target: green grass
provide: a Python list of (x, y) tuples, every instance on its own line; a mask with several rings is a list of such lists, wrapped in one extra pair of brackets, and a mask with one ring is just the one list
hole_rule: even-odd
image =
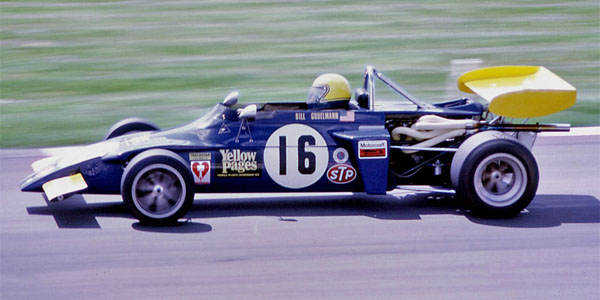
[(354, 87), (359, 86), (364, 65), (372, 64), (400, 83), (413, 94), (430, 102), (449, 99), (460, 94), (447, 92), (452, 59), (482, 58), (484, 66), (511, 64), (544, 65), (578, 88), (577, 104), (569, 110), (538, 120), (545, 122), (569, 122), (575, 125), (600, 125), (600, 5), (597, 0), (581, 1), (418, 1), (183, 1), (1, 1), (0, 7), (0, 147), (45, 146), (91, 142), (100, 139), (111, 125), (122, 118), (136, 116), (147, 118), (166, 128), (192, 121), (233, 89), (240, 90), (242, 102), (304, 100), (313, 79), (321, 73), (336, 72), (345, 75)]

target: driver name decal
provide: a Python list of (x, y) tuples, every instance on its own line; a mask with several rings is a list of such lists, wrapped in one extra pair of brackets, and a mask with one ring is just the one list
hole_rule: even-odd
[(339, 120), (344, 117), (340, 117), (340, 112), (334, 111), (326, 111), (322, 112), (312, 112), (308, 113), (300, 112), (295, 113), (294, 116), (295, 120), (302, 121), (309, 119), (308, 120), (316, 121), (333, 120)]
[(253, 151), (244, 151), (237, 149), (229, 150), (231, 149), (219, 150), (221, 157), (221, 167), (216, 174), (217, 177), (259, 177), (261, 173), (258, 167), (257, 152)]
[(334, 112), (311, 112), (310, 115), (311, 120), (338, 120), (339, 118), (339, 112), (338, 112), (332, 111)]

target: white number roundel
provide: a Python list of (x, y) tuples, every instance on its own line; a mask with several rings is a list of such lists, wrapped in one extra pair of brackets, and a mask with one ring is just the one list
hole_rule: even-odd
[(327, 168), (329, 154), (326, 142), (320, 133), (314, 129), (306, 125), (300, 124), (290, 124), (281, 127), (271, 134), (266, 143), (264, 154), (264, 165), (267, 172), (272, 179), (281, 186), (293, 189), (303, 188), (312, 185), (322, 177)]

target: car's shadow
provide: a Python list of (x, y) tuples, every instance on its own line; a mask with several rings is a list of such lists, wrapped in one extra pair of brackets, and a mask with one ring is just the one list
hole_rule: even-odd
[[(464, 217), (474, 223), (485, 225), (519, 228), (552, 227), (567, 223), (600, 223), (600, 201), (592, 195), (538, 195), (526, 210), (513, 219), (485, 219), (472, 216), (460, 208), (455, 199), (448, 197), (439, 197), (429, 194), (412, 194), (400, 196), (389, 195), (381, 196), (367, 196), (363, 195), (345, 196), (327, 196), (291, 197), (239, 199), (213, 198), (205, 200), (196, 200), (192, 208), (186, 215), (187, 221), (183, 221), (173, 226), (163, 227), (149, 227), (136, 222), (132, 226), (135, 230), (172, 233), (196, 233), (212, 231), (212, 226), (194, 221), (198, 219), (205, 221), (212, 218), (244, 217), (249, 216), (270, 216), (286, 222), (297, 222), (300, 217), (328, 217), (361, 216), (387, 220), (420, 220), (422, 215), (454, 215)], [(96, 217), (133, 218), (121, 202), (86, 203), (85, 199), (78, 194), (62, 202), (50, 203), (46, 206), (27, 207), (28, 213), (34, 215), (48, 215), (54, 218), (59, 228), (101, 228)]]

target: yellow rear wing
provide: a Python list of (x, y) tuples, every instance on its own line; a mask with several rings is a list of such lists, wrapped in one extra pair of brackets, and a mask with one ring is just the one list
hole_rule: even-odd
[(546, 68), (539, 66), (499, 66), (472, 70), (459, 77), (458, 82), (458, 88), (462, 91), (477, 94), (489, 102), (489, 111), (500, 116), (516, 118), (527, 118), (544, 116), (564, 110), (575, 104), (576, 98), (576, 88)]

